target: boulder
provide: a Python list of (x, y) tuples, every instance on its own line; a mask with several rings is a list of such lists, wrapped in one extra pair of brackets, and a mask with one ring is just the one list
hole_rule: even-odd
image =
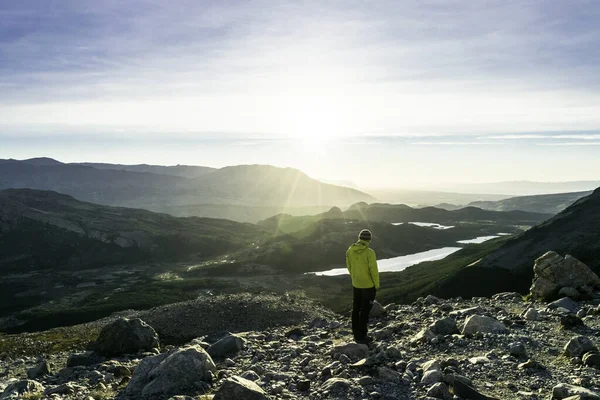
[(478, 391), (474, 388), (463, 381), (464, 380), (455, 379), (452, 385), (454, 390), (455, 395), (466, 399), (473, 400), (498, 400), (483, 394)]
[(421, 382), (422, 385), (429, 386), (438, 382), (442, 382), (443, 375), (441, 371), (435, 369), (431, 369), (424, 373)]
[(569, 255), (562, 257), (554, 251), (550, 251), (535, 260), (534, 269), (534, 277), (530, 292), (533, 298), (538, 299), (549, 299), (556, 296), (561, 288), (568, 287), (578, 289), (584, 286), (588, 286), (594, 288), (600, 288), (600, 278), (587, 266), (573, 257)]
[(551, 309), (565, 309), (572, 313), (576, 313), (580, 308), (580, 304), (570, 298), (566, 297), (565, 297), (548, 304), (548, 308)]
[(225, 380), (213, 398), (213, 400), (267, 400), (268, 398), (264, 390), (255, 383), (251, 381), (238, 376), (234, 376)]
[(590, 339), (584, 336), (576, 336), (571, 338), (564, 348), (564, 355), (571, 357), (577, 357), (581, 358), (585, 353), (597, 351), (596, 347)]
[(428, 327), (434, 334), (438, 335), (449, 335), (454, 334), (459, 332), (456, 321), (452, 317), (447, 317), (436, 321)]
[(592, 352), (585, 354), (582, 359), (584, 365), (595, 368), (600, 368), (600, 354)]
[(361, 359), (367, 357), (369, 351), (369, 347), (364, 344), (350, 343), (348, 344), (340, 345), (333, 347), (333, 354), (343, 354), (353, 359)]
[(95, 344), (94, 349), (97, 353), (108, 357), (115, 356), (142, 351), (149, 351), (159, 347), (159, 339), (158, 335), (154, 329), (139, 318), (131, 319), (125, 318), (121, 318), (105, 326), (101, 331)]
[(41, 399), (44, 392), (44, 387), (39, 383), (33, 380), (21, 380), (8, 385), (5, 389), (0, 396), (0, 400), (15, 400), (24, 398), (24, 394), (25, 395), (39, 394)]
[(579, 396), (580, 399), (585, 400), (600, 400), (600, 395), (589, 390), (585, 388), (567, 384), (562, 383), (557, 385), (553, 388), (552, 393), (551, 399), (554, 400), (555, 399), (560, 400), (568, 398), (574, 396)]
[(368, 314), (372, 317), (378, 317), (383, 315), (387, 312), (386, 310), (379, 302), (375, 301), (374, 300), (370, 313)]
[(350, 389), (351, 385), (350, 381), (346, 379), (340, 378), (329, 378), (322, 386), (322, 390), (326, 391), (335, 392), (344, 392)]
[(529, 308), (523, 315), (524, 319), (528, 320), (529, 321), (536, 321), (540, 320), (540, 315), (538, 311), (534, 308)]
[(131, 398), (156, 398), (184, 394), (194, 395), (205, 392), (209, 387), (209, 382), (211, 382), (216, 371), (216, 367), (208, 353), (201, 346), (193, 345), (174, 350), (170, 352), (151, 357), (144, 358), (137, 367), (125, 391), (126, 395)]
[(511, 356), (519, 358), (527, 356), (527, 352), (525, 347), (523, 343), (519, 342), (517, 342), (509, 344), (509, 353)]
[(583, 320), (579, 317), (573, 314), (568, 314), (560, 317), (560, 324), (562, 328), (567, 330), (572, 329), (578, 327), (584, 326)]
[(472, 315), (466, 320), (462, 330), (462, 334), (467, 336), (471, 336), (477, 333), (490, 333), (501, 334), (509, 332), (505, 325), (501, 322), (493, 318), (485, 316), (479, 315)]
[(432, 295), (428, 295), (425, 299), (424, 301), (427, 305), (431, 305), (440, 303), (441, 301), (439, 298)]
[(559, 290), (558, 295), (561, 297), (568, 297), (575, 300), (580, 298), (581, 297), (581, 293), (575, 288), (571, 287), (564, 287)]
[(27, 377), (30, 379), (36, 379), (44, 377), (44, 376), (51, 375), (51, 372), (48, 366), (48, 363), (44, 360), (33, 367), (28, 369), (27, 372)]
[(224, 358), (230, 355), (235, 354), (242, 350), (245, 343), (245, 340), (239, 336), (233, 334), (224, 337), (213, 344), (207, 349), (209, 355), (214, 358)]
[(426, 328), (417, 333), (411, 340), (412, 343), (428, 343), (432, 341), (432, 340), (436, 338), (436, 336), (430, 329)]
[(439, 382), (431, 386), (431, 387), (427, 392), (427, 396), (437, 399), (449, 400), (453, 398), (452, 394), (450, 394), (449, 390), (446, 384), (441, 382)]

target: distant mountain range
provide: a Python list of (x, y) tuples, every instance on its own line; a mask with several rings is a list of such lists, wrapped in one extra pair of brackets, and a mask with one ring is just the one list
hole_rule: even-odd
[(491, 183), (464, 184), (448, 186), (444, 188), (444, 190), (468, 193), (493, 194), (499, 194), (517, 196), (575, 192), (588, 191), (600, 187), (600, 180), (595, 180), (591, 181), (577, 181), (555, 182), (516, 181), (499, 182)]
[[(160, 212), (169, 211), (178, 216), (181, 212), (195, 210), (202, 212), (203, 205), (233, 205), (238, 206), (276, 208), (333, 205), (345, 206), (360, 201), (375, 201), (373, 197), (357, 190), (323, 183), (309, 177), (296, 169), (259, 165), (241, 165), (216, 169), (205, 167), (183, 166), (121, 165), (88, 163), (65, 164), (46, 157), (27, 160), (0, 160), (0, 189), (15, 188), (27, 188), (54, 191), (70, 195), (80, 200), (101, 204), (141, 208)], [(229, 217), (218, 213), (219, 209), (213, 206), (214, 217)]]
[(497, 201), (477, 201), (469, 203), (469, 206), (477, 207), (482, 209), (500, 211), (509, 211), (516, 210), (552, 214), (557, 214), (572, 204), (579, 199), (592, 193), (592, 191), (586, 191), (584, 192), (579, 192), (539, 195), (514, 197)]

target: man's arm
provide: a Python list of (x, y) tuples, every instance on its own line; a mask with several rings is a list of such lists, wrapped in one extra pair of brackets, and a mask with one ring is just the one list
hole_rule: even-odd
[(369, 269), (372, 280), (376, 289), (379, 289), (380, 285), (379, 278), (379, 274), (375, 251), (371, 250), (369, 253), (368, 260)]
[(351, 275), (351, 266), (350, 259), (348, 255), (348, 252), (346, 252), (346, 266), (348, 270), (348, 271)]

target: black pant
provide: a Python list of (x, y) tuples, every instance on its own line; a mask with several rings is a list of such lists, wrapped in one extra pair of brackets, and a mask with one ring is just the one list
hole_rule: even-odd
[(368, 330), (367, 326), (368, 322), (369, 314), (376, 296), (376, 291), (375, 287), (364, 289), (354, 287), (354, 291), (352, 317), (352, 329), (355, 341), (364, 341), (367, 335)]

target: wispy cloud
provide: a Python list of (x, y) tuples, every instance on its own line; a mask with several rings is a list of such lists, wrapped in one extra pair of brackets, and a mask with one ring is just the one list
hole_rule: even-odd
[(0, 4), (0, 120), (9, 127), (33, 126), (39, 130), (70, 126), (88, 129), (125, 129), (131, 132), (157, 131), (200, 132), (210, 131), (259, 132), (274, 135), (321, 135), (375, 132), (416, 132), (422, 134), (489, 133), (554, 130), (591, 130), (600, 127), (600, 82), (596, 77), (600, 62), (600, 26), (600, 4), (594, 1), (556, 2), (534, 1), (380, 1), (375, 4), (356, 1), (331, 2), (253, 1), (179, 1), (173, 4), (159, 0), (42, 2), (27, 0)]

